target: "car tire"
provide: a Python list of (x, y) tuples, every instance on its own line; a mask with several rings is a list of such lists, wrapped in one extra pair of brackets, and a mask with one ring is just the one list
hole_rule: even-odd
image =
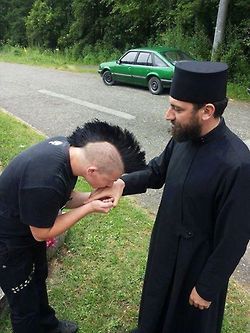
[(155, 76), (154, 76), (150, 78), (148, 82), (148, 88), (151, 93), (157, 95), (161, 94), (161, 93), (163, 89), (162, 83), (161, 83), (160, 79)]
[(114, 84), (116, 82), (113, 79), (111, 72), (108, 70), (106, 70), (102, 75), (103, 82), (107, 85), (110, 86)]

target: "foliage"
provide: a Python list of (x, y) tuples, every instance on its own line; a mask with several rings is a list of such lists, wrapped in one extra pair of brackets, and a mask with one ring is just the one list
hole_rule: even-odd
[(27, 38), (25, 28), (25, 19), (29, 12), (32, 7), (34, 0), (28, 0), (24, 1), (20, 0), (1, 0), (0, 11), (0, 41), (4, 42), (9, 41), (14, 45), (18, 44), (25, 46), (27, 45)]
[[(0, 42), (23, 46), (35, 46), (53, 50), (59, 49), (73, 56), (75, 60), (88, 57), (89, 61), (94, 61), (92, 56), (86, 55), (86, 51), (99, 50), (101, 45), (108, 45), (108, 49), (114, 49), (122, 53), (125, 49), (137, 46), (145, 46), (152, 43), (178, 46), (194, 55), (199, 59), (210, 59), (219, 0), (152, 0), (145, 5), (145, 0), (29, 0), (25, 1), (17, 0), (1, 0), (0, 15)], [(227, 61), (230, 67), (230, 74), (233, 80), (237, 82), (242, 81), (242, 74), (249, 70), (250, 36), (249, 31), (250, 21), (248, 14), (250, 10), (249, 0), (232, 0), (229, 5), (226, 28), (226, 37), (224, 42), (216, 56), (218, 60)], [(250, 79), (245, 77), (245, 81)]]
[(30, 11), (25, 20), (26, 24), (26, 31), (29, 45), (53, 49), (57, 47), (59, 38), (64, 34), (67, 27), (67, 23), (70, 16), (70, 8), (68, 0), (61, 1), (57, 0), (53, 1), (49, 0), (36, 0), (33, 5)]
[(163, 33), (158, 36), (157, 39), (151, 41), (151, 45), (167, 45), (171, 47), (179, 48), (188, 53), (196, 59), (205, 60), (209, 60), (210, 56), (210, 48), (208, 47), (211, 43), (203, 30), (199, 28), (198, 23), (194, 28), (194, 32), (192, 36), (186, 34), (181, 25), (176, 26), (175, 30), (170, 29)]
[(45, 1), (41, 0), (36, 0), (26, 20), (27, 35), (30, 46), (39, 46), (48, 47), (52, 44), (53, 36), (53, 31), (54, 21), (52, 9)]

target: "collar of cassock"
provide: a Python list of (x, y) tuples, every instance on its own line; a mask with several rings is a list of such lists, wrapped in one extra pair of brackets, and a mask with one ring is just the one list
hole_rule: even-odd
[(211, 141), (218, 140), (224, 135), (224, 132), (226, 128), (225, 122), (223, 117), (221, 117), (219, 124), (212, 130), (208, 133), (206, 135), (202, 136), (197, 139), (194, 140), (195, 143), (200, 143), (202, 144), (207, 143)]

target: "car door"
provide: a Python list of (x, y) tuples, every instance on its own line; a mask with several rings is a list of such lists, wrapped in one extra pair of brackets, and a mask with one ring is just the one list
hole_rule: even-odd
[(134, 63), (138, 53), (137, 51), (129, 51), (117, 61), (117, 65), (112, 73), (115, 81), (117, 81), (127, 83), (131, 83), (132, 76), (131, 73), (131, 69)]
[(149, 52), (144, 51), (140, 51), (136, 60), (135, 64), (131, 67), (132, 83), (144, 86), (147, 86), (147, 76), (150, 71), (150, 65), (151, 67), (153, 62), (152, 59), (152, 54)]
[(155, 72), (162, 82), (164, 86), (168, 86), (170, 85), (172, 81), (172, 77), (174, 72), (174, 66), (166, 61), (164, 61), (156, 54), (154, 54), (153, 57), (153, 69), (152, 67), (153, 72)]

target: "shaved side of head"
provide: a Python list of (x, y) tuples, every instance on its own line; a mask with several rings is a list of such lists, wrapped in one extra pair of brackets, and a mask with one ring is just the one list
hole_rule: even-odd
[(107, 142), (95, 142), (93, 143), (89, 143), (82, 149), (84, 149), (85, 157), (88, 161), (89, 163), (94, 165), (95, 166), (99, 169), (99, 171), (106, 173), (112, 172), (115, 170), (119, 170), (122, 175), (124, 172), (124, 165), (121, 157), (118, 151), (115, 146)]

